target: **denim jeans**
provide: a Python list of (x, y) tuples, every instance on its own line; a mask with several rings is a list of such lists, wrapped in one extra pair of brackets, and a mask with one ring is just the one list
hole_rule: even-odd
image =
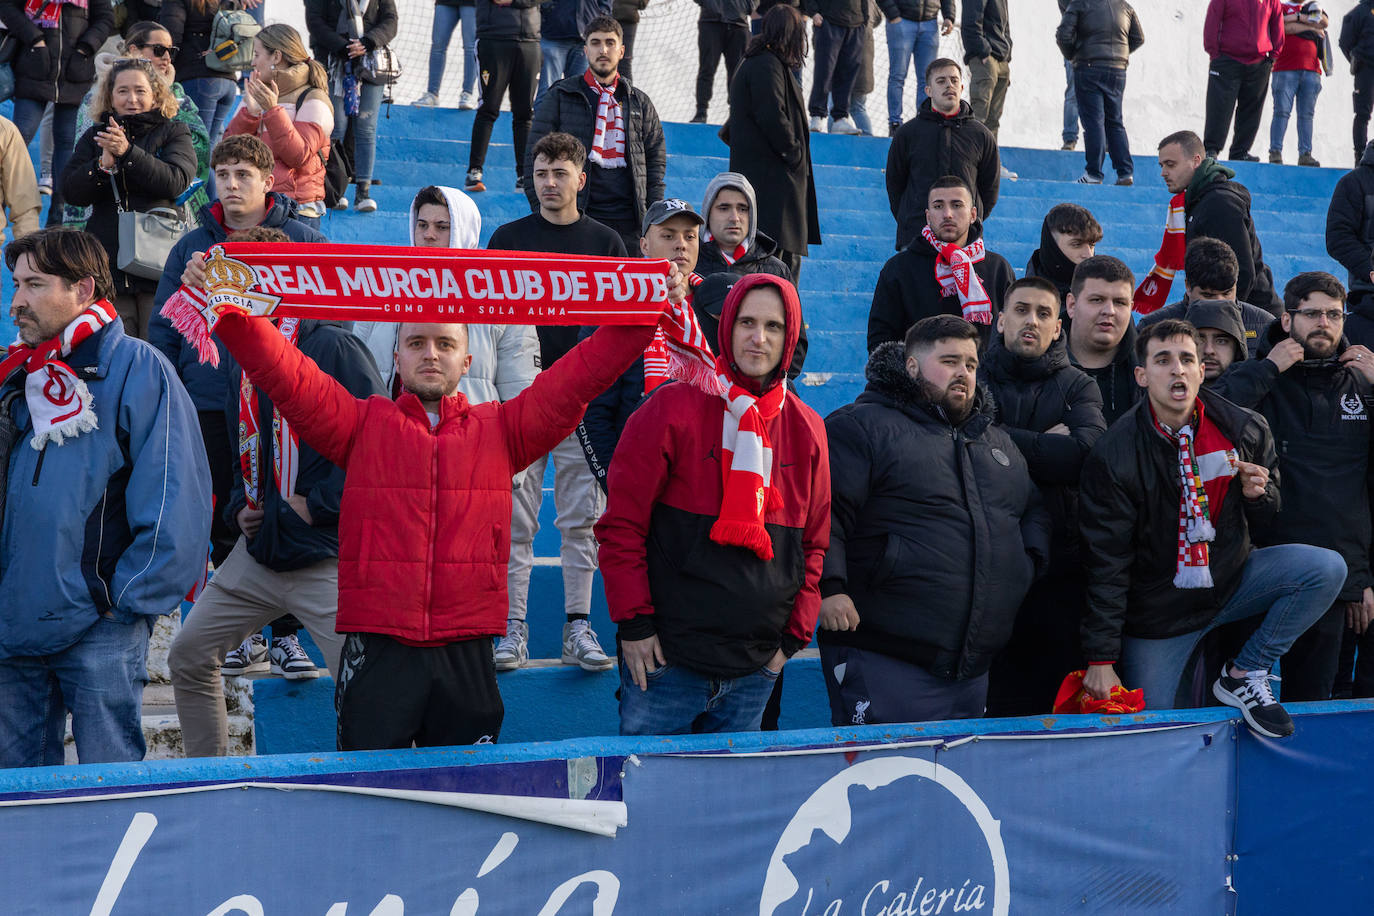
[(809, 98), (809, 112), (812, 117), (825, 117), (829, 100), (829, 115), (836, 120), (849, 116), (849, 108), (852, 90), (860, 67), (863, 47), (863, 28), (846, 28), (824, 22), (813, 30), (814, 61), (813, 82)]
[(233, 109), (238, 92), (238, 87), (234, 80), (212, 77), (187, 80), (182, 85), (186, 94), (198, 108), (201, 119), (209, 132), (211, 150), (222, 137), (227, 122)]
[(67, 711), (71, 712), (79, 762), (83, 763), (139, 761), (146, 751), (142, 730), (142, 697), (146, 679), (146, 660), (153, 619), (144, 617), (127, 624), (101, 617), (77, 642), (63, 651), (46, 656), (14, 657), (0, 660), (0, 768), (61, 765), (64, 761), (63, 744)]
[[(360, 82), (360, 101), (359, 114), (355, 117), (354, 134), (354, 168), (355, 184), (362, 185), (370, 182), (375, 161), (378, 114), (385, 90), (384, 86)], [(348, 126), (348, 118), (345, 113), (343, 96), (337, 96), (333, 98), (334, 114), (334, 126), (330, 141), (342, 141)]]
[(536, 107), (550, 86), (567, 76), (581, 75), (588, 67), (583, 44), (579, 39), (540, 39), (542, 62), (538, 89), (535, 101)]
[(871, 121), (866, 109), (868, 94), (852, 96), (850, 104), (850, 115), (856, 126), (864, 135), (873, 136), (873, 131)]
[(1085, 172), (1092, 178), (1101, 180), (1105, 151), (1110, 153), (1113, 167), (1119, 177), (1133, 176), (1133, 162), (1129, 149), (1129, 141), (1122, 115), (1122, 102), (1126, 81), (1126, 69), (1084, 65), (1075, 67), (1075, 94), (1083, 131), (1085, 158)]
[(1065, 60), (1066, 85), (1063, 102), (1063, 120), (1062, 139), (1065, 144), (1076, 143), (1079, 136), (1079, 114), (1075, 91), (1074, 65), (1071, 61)]
[(620, 734), (625, 735), (654, 735), (754, 731), (759, 729), (764, 710), (778, 677), (765, 667), (754, 673), (736, 678), (710, 678), (669, 662), (647, 674), (647, 692), (635, 685), (623, 660), (620, 665)]
[[(52, 109), (52, 129), (53, 155), (52, 159), (53, 195), (49, 203), (48, 224), (52, 225), (55, 218), (60, 219), (63, 201), (61, 193), (61, 177), (74, 150), (78, 105), (53, 104)], [(13, 122), (18, 129), (26, 145), (34, 138), (44, 117), (48, 103), (24, 98), (14, 98), (13, 103)], [(35, 169), (36, 174), (41, 171), (41, 163)]]
[(917, 88), (917, 109), (925, 100), (925, 70), (939, 53), (939, 18), (924, 21), (904, 19), (885, 25), (889, 57), (889, 72), (887, 92), (888, 122), (899, 122), (903, 120), (903, 98), (907, 71), (914, 63)]
[(1311, 154), (1313, 147), (1313, 129), (1315, 106), (1322, 88), (1320, 72), (1307, 70), (1274, 71), (1271, 76), (1273, 107), (1269, 150), (1282, 152), (1285, 136), (1295, 99), (1297, 103), (1297, 121), (1298, 149), (1300, 154)]
[(475, 6), (454, 6), (436, 5), (434, 9), (429, 64), (427, 91), (437, 96), (440, 90), (447, 61), (447, 51), (452, 35), (461, 22), (461, 33), (463, 49), (463, 67), (462, 90), (465, 94), (473, 92), (476, 86), (478, 75), (475, 32)]
[(1212, 622), (1201, 630), (1165, 639), (1123, 638), (1120, 675), (1126, 688), (1142, 688), (1147, 709), (1174, 708), (1178, 685), (1194, 649), (1206, 633), (1226, 623), (1264, 615), (1264, 619), (1233, 662), (1239, 670), (1269, 670), (1303, 633), (1332, 606), (1346, 579), (1346, 565), (1338, 552), (1306, 545), (1289, 544), (1253, 550), (1246, 563), (1239, 586)]

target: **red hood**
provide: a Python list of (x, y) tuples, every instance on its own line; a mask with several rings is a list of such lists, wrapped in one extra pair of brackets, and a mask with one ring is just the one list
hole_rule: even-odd
[(741, 375), (735, 363), (731, 342), (733, 327), (741, 301), (748, 292), (758, 287), (769, 286), (776, 288), (783, 299), (785, 323), (785, 340), (780, 364), (766, 388), (770, 388), (780, 383), (790, 368), (800, 333), (802, 312), (798, 295), (792, 283), (774, 275), (758, 273), (744, 276), (732, 286), (724, 302), (718, 328), (718, 351), (726, 362), (731, 380), (745, 388), (756, 388), (755, 384)]

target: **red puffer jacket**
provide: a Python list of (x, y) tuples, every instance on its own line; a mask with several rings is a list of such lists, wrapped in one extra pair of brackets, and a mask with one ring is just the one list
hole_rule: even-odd
[(230, 315), (215, 330), (257, 386), (264, 390), (305, 442), (346, 472), (339, 522), (338, 632), (374, 632), (426, 645), (505, 634), (508, 605), (506, 579), (510, 536), (511, 478), (574, 431), (588, 403), (640, 356), (652, 337), (653, 327), (605, 327), (586, 339), (511, 401), (471, 406), (460, 393), (441, 401), (439, 424), (432, 429), (418, 397), (406, 392), (394, 402), (379, 396), (359, 401), (286, 342), (266, 321)]

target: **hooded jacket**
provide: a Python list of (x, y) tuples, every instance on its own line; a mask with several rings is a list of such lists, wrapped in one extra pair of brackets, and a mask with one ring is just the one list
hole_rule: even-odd
[[(42, 28), (25, 14), (26, 0), (0, 0), (0, 21), (19, 45), (10, 64), (13, 70), (15, 98), (72, 105), (79, 105), (96, 79), (94, 56), (116, 27), (111, 0), (89, 0), (86, 4), (60, 3), (58, 27)], [(44, 47), (35, 47), (39, 40), (44, 42)]]
[(241, 105), (225, 129), (225, 135), (252, 134), (267, 144), (274, 156), (273, 190), (304, 204), (324, 201), (326, 161), (330, 151), (330, 137), (334, 124), (332, 103), (327, 92), (308, 85), (308, 65), (300, 63), (279, 71), (276, 81), (280, 94), (276, 105), (257, 116), (250, 114), (246, 105)]
[[(1270, 312), (1242, 301), (1233, 303), (1239, 307), (1240, 332), (1248, 358), (1255, 358), (1261, 345), (1264, 335), (1275, 319)], [(1191, 316), (1193, 307), (1196, 303), (1190, 303), (1186, 298), (1141, 317), (1137, 323), (1137, 327), (1142, 329), (1156, 322), (1168, 319), (1178, 319), (1187, 320), (1198, 326)]]
[(927, 99), (921, 103), (915, 118), (902, 124), (892, 139), (887, 158), (885, 178), (890, 208), (897, 223), (896, 248), (900, 250), (919, 237), (926, 220), (929, 189), (941, 176), (952, 175), (963, 178), (975, 195), (974, 204), (982, 221), (989, 217), (998, 200), (1000, 179), (1000, 156), (997, 143), (988, 129), (975, 118), (969, 102), (961, 101), (958, 114), (945, 118)]
[(1235, 346), (1236, 355), (1235, 362), (1247, 360), (1249, 353), (1246, 329), (1237, 303), (1227, 300), (1199, 300), (1189, 303), (1184, 319), (1198, 329), (1208, 328), (1221, 331), (1231, 338)]
[[(273, 405), (270, 395), (258, 392), (259, 466), (264, 517), (256, 535), (246, 540), (247, 551), (255, 561), (277, 572), (303, 568), (339, 555), (338, 529), (345, 473), (301, 437), (295, 493), (305, 496), (311, 521), (307, 522), (289, 505), (274, 482)], [(357, 399), (386, 393), (373, 361), (363, 345), (342, 322), (302, 320), (295, 349)], [(229, 382), (223, 407), (230, 445), (237, 456), (240, 439), (240, 389), (242, 371), (230, 353), (222, 366)], [(246, 505), (242, 471), (236, 461), (227, 504), (219, 509), (231, 531), (238, 531), (237, 515)]]
[(127, 336), (117, 319), (76, 347), (66, 361), (89, 388), (98, 427), (40, 451), (31, 447), (33, 432), (19, 374), (0, 389), (0, 395), (19, 390), (9, 409), (20, 434), (10, 453), (6, 496), (0, 533), (0, 658), (50, 655), (74, 645), (105, 611), (122, 624), (169, 613), (178, 608), (188, 589), (204, 575), (210, 518), (210, 477), (194, 408), (166, 361), (146, 343)]
[(1235, 172), (1209, 158), (1199, 166), (1185, 193), (1186, 241), (1201, 237), (1210, 237), (1226, 242), (1235, 253), (1239, 266), (1236, 291), (1238, 299), (1269, 310), (1276, 317), (1283, 304), (1276, 294), (1269, 267), (1264, 263), (1262, 249), (1251, 215), (1251, 196), (1247, 188), (1233, 180)]
[(1277, 56), (1285, 41), (1284, 25), (1279, 0), (1210, 0), (1205, 19), (1203, 37), (1204, 49), (1210, 59), (1226, 57), (1247, 65)]
[[(217, 201), (202, 209), (198, 227), (182, 237), (173, 248), (155, 294), (154, 311), (149, 323), (148, 341), (166, 356), (185, 386), (198, 411), (223, 412), (228, 389), (228, 375), (225, 369), (226, 350), (217, 339), (221, 362), (218, 368), (200, 362), (197, 352), (161, 313), (162, 305), (180, 288), (182, 273), (191, 254), (208, 250), (212, 245), (225, 241), (231, 231), (224, 224), (222, 205)], [(326, 237), (317, 230), (295, 219), (296, 202), (274, 191), (268, 193), (268, 205), (260, 226), (281, 229), (295, 242), (326, 242)], [(231, 441), (238, 441), (236, 433)]]
[[(945, 314), (963, 316), (957, 295), (945, 296), (934, 275), (938, 252), (918, 233), (907, 246), (889, 259), (882, 268), (875, 288), (868, 322), (867, 347), (870, 352), (881, 343), (904, 340), (907, 330), (918, 320), (932, 315)], [(1000, 311), (1005, 291), (1015, 280), (1014, 270), (1002, 256), (988, 250), (983, 260), (974, 264), (974, 271), (981, 280), (991, 302), (993, 325), (979, 326), (985, 343)], [(968, 242), (972, 243), (983, 235), (982, 221), (975, 221), (970, 228)]]
[(358, 399), (292, 347), (264, 320), (231, 315), (222, 320), (216, 331), (249, 375), (299, 431), (300, 439), (346, 472), (339, 521), (338, 632), (373, 632), (427, 646), (505, 634), (508, 609), (507, 581), (512, 503), (511, 478), (572, 433), (588, 401), (644, 351), (652, 336), (653, 326), (604, 328), (536, 378), (529, 388), (508, 402), (471, 405), (460, 392), (440, 400), (438, 424), (432, 425), (419, 398), (407, 391), (394, 401), (385, 397)]
[(965, 64), (971, 60), (990, 57), (1002, 62), (1010, 62), (1012, 53), (1012, 40), (1009, 22), (1009, 10), (1010, 0), (964, 0), (961, 27)]
[(1172, 584), (1177, 570), (1180, 485), (1177, 447), (1154, 428), (1152, 410), (1146, 397), (1101, 437), (1085, 463), (1080, 486), (1080, 521), (1088, 579), (1088, 609), (1083, 621), (1082, 640), (1085, 657), (1092, 662), (1117, 662), (1120, 657), (1122, 637), (1167, 638), (1197, 631), (1208, 626), (1236, 590), (1251, 549), (1250, 528), (1262, 529), (1279, 510), (1279, 472), (1273, 438), (1263, 418), (1204, 389), (1198, 395), (1207, 417), (1233, 445), (1242, 461), (1264, 465), (1271, 472), (1265, 494), (1255, 501), (1244, 498), (1239, 478), (1233, 478), (1219, 515), (1212, 518), (1218, 535), (1210, 545), (1210, 569), (1215, 585), (1208, 589), (1181, 589)]
[(1126, 332), (1114, 355), (1112, 363), (1102, 370), (1084, 369), (1067, 346), (1070, 336), (1070, 322), (1067, 316), (1064, 320), (1063, 336), (1066, 342), (1067, 354), (1072, 365), (1081, 369), (1097, 383), (1102, 397), (1102, 409), (1108, 428), (1142, 398), (1143, 391), (1134, 380), (1135, 357), (1136, 327), (1133, 321), (1128, 322)]
[(1033, 251), (1024, 271), (1024, 277), (1040, 277), (1054, 284), (1060, 293), (1061, 313), (1067, 296), (1071, 289), (1072, 277), (1077, 265), (1063, 253), (1054, 239), (1047, 217), (1042, 223), (1040, 243), (1038, 248)]
[[(1107, 429), (1100, 390), (1091, 377), (1070, 363), (1062, 335), (1037, 359), (1024, 359), (1007, 349), (1000, 334), (991, 339), (979, 369), (979, 381), (996, 401), (995, 421), (1004, 429), (1025, 459), (1032, 479), (1039, 487), (1053, 522), (1053, 547), (1051, 558), (1056, 565), (1079, 563), (1077, 508), (1077, 487), (1085, 457)], [(1068, 428), (1068, 434), (1046, 432), (1060, 423)]]
[[(1369, 323), (1368, 328), (1347, 326), (1347, 332), (1359, 343), (1374, 342), (1374, 283), (1371, 279), (1374, 265), (1374, 146), (1367, 146), (1355, 168), (1341, 177), (1336, 184), (1328, 209), (1325, 234), (1327, 253), (1348, 271), (1347, 285), (1351, 309), (1359, 316), (1361, 325)], [(1364, 14), (1370, 21), (1368, 31), (1374, 44), (1374, 8)], [(1374, 50), (1369, 58), (1374, 62)]]
[(1056, 41), (1064, 57), (1076, 65), (1121, 69), (1127, 68), (1130, 55), (1145, 43), (1144, 32), (1135, 11), (1126, 0), (1070, 0), (1056, 32)]
[(873, 651), (919, 665), (937, 677), (954, 680), (978, 677), (988, 670), (996, 653), (1008, 642), (1020, 603), (1049, 555), (1049, 522), (1023, 456), (1005, 430), (993, 425), (994, 409), (987, 392), (976, 387), (972, 412), (954, 426), (940, 407), (932, 405), (906, 370), (903, 344), (884, 343), (871, 355), (865, 372), (870, 384), (854, 403), (832, 413), (826, 420), (833, 488), (830, 547), (825, 557), (822, 595), (848, 594), (861, 619), (856, 631), (821, 631), (821, 642)]
[[(831, 480), (825, 430), (819, 415), (790, 393), (778, 414), (765, 425), (773, 456), (772, 481), (782, 497), (781, 508), (768, 510), (765, 519), (775, 558), (766, 562), (746, 548), (717, 544), (708, 535), (719, 514), (723, 495), (721, 436), (724, 401), (689, 384), (678, 382), (661, 385), (631, 417), (610, 469), (607, 509), (595, 528), (610, 616), (619, 626), (620, 640), (638, 640), (657, 634), (667, 662), (713, 677), (739, 677), (760, 670), (780, 647), (789, 657), (810, 642), (820, 603), (818, 585), (829, 537)], [(734, 365), (729, 336), (740, 301), (749, 289), (777, 282), (764, 274), (743, 278), (725, 304), (717, 343), (733, 382), (758, 390)], [(797, 343), (801, 304), (790, 287), (778, 286), (785, 304), (786, 337), (779, 367), (767, 387), (781, 384)]]
[(1374, 0), (1361, 0), (1343, 16), (1338, 42), (1341, 51), (1350, 63), (1355, 71), (1374, 62)]
[[(472, 324), (467, 324), (467, 346), (473, 362), (459, 384), (459, 389), (471, 404), (510, 400), (530, 385), (538, 371), (539, 344), (533, 325)], [(356, 322), (352, 330), (365, 344), (376, 362), (386, 393), (395, 390), (396, 377), (394, 355), (397, 349), (400, 322)], [(479, 248), (482, 216), (473, 200), (461, 190), (440, 186), (448, 205), (450, 226), (450, 248)], [(415, 246), (415, 228), (418, 208), (412, 200), (409, 216), (409, 242)]]
[(724, 271), (740, 276), (752, 273), (768, 273), (792, 281), (791, 270), (774, 255), (777, 245), (770, 237), (759, 232), (757, 224), (757, 201), (753, 186), (743, 174), (728, 171), (717, 174), (707, 185), (701, 215), (709, 220), (709, 213), (719, 192), (724, 189), (735, 190), (745, 195), (749, 204), (749, 223), (743, 245), (745, 253), (733, 262), (727, 262), (721, 251), (720, 243), (712, 237), (707, 227), (703, 227), (699, 249), (696, 272), (704, 278)]

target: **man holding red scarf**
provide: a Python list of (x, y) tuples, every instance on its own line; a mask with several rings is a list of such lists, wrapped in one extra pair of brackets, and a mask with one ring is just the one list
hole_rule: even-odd
[[(596, 529), (611, 618), (619, 625), (621, 734), (652, 734), (757, 730), (772, 688), (786, 660), (810, 642), (820, 604), (818, 585), (830, 527), (830, 481), (825, 428), (819, 416), (786, 389), (784, 381), (800, 332), (800, 303), (790, 282), (757, 273), (738, 280), (724, 304), (717, 341), (721, 355), (709, 363), (699, 354), (674, 375), (692, 381), (661, 385), (630, 418), (610, 466), (607, 509)], [(670, 363), (678, 365), (683, 351), (669, 335)]]
[(1270, 668), (1334, 602), (1346, 579), (1345, 561), (1334, 551), (1296, 543), (1252, 550), (1249, 527), (1267, 524), (1279, 509), (1278, 462), (1270, 429), (1261, 417), (1201, 388), (1203, 373), (1196, 330), (1185, 321), (1163, 320), (1140, 330), (1136, 381), (1148, 393), (1101, 438), (1085, 464), (1081, 480), (1079, 512), (1088, 578), (1088, 607), (1082, 627), (1084, 653), (1090, 664), (1083, 686), (1094, 697), (1104, 700), (1115, 685), (1143, 689), (1147, 709), (1171, 708), (1192, 652), (1206, 632), (1231, 621), (1261, 616), (1259, 628), (1211, 686), (1216, 699), (1239, 710), (1255, 733), (1284, 738), (1295, 730), (1292, 721), (1272, 693)]
[(145, 753), (141, 719), (148, 644), (154, 617), (172, 612), (204, 571), (210, 519), (210, 480), (193, 404), (168, 363), (148, 344), (128, 337), (108, 299), (113, 290), (105, 251), (93, 236), (77, 231), (43, 230), (11, 242), (4, 255), (16, 281), (11, 311), (20, 336), (0, 365), (0, 609), (0, 767), (61, 765), (65, 719), (69, 711), (80, 762), (140, 761)]

